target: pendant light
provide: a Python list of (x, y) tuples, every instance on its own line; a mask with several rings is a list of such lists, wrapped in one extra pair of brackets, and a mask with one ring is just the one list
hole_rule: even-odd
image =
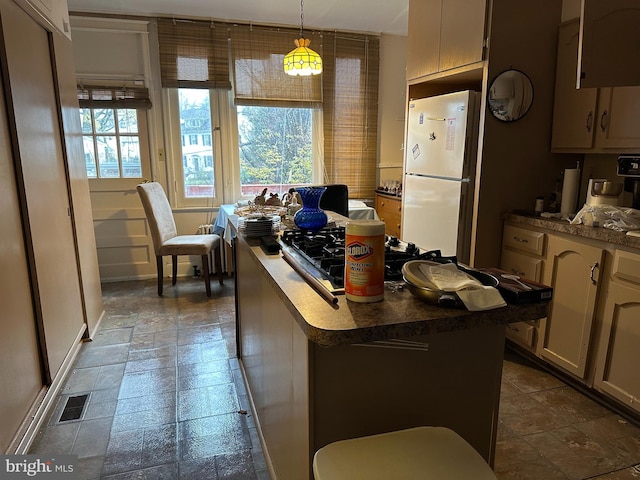
[(303, 33), (304, 18), (303, 13), (303, 6), (304, 0), (300, 1), (300, 17), (301, 21), (300, 34), (300, 38), (294, 40), (296, 48), (287, 54), (284, 58), (284, 70), (288, 75), (297, 76), (295, 75), (303, 76), (316, 75), (322, 73), (322, 60), (319, 54), (313, 50), (309, 48), (310, 40), (304, 38)]

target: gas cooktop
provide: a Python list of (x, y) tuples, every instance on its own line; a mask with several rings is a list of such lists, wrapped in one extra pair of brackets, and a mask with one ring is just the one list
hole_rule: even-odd
[[(314, 234), (298, 230), (286, 230), (281, 235), (280, 240), (296, 258), (300, 266), (326, 285), (334, 293), (344, 293), (345, 239), (345, 227), (334, 227), (323, 229)], [(430, 251), (422, 253), (413, 243), (402, 242), (395, 237), (386, 236), (385, 241), (385, 281), (397, 281), (402, 280), (402, 267), (407, 261), (421, 259), (434, 259), (443, 260), (439, 251)], [(444, 260), (456, 263), (456, 257), (449, 257)]]

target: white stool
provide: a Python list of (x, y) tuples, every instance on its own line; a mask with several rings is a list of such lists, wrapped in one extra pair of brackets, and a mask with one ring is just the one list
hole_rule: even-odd
[(450, 429), (443, 427), (418, 427), (410, 429), (334, 442), (318, 450), (313, 458), (313, 469), (315, 480), (415, 480), (497, 480), (492, 470), (476, 450), (471, 447), (463, 438)]

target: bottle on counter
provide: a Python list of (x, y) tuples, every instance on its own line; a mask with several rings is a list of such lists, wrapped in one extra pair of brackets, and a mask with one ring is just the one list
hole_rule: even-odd
[(561, 194), (562, 184), (561, 179), (556, 179), (556, 182), (554, 191), (550, 193), (548, 205), (548, 211), (552, 213), (556, 213), (560, 211)]
[(544, 198), (543, 196), (539, 196), (536, 198), (534, 211), (536, 216), (540, 216), (541, 214), (544, 210)]
[(350, 220), (346, 223), (345, 234), (345, 262), (344, 279), (345, 295), (347, 300), (364, 303), (384, 300), (385, 243), (385, 222), (378, 220)]

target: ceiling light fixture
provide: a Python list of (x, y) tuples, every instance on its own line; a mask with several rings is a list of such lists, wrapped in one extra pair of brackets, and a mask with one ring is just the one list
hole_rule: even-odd
[(304, 20), (303, 9), (304, 0), (300, 1), (300, 18), (301, 22), (300, 33), (300, 38), (294, 40), (296, 48), (287, 54), (284, 58), (284, 70), (288, 75), (297, 76), (295, 75), (303, 76), (316, 75), (322, 73), (322, 60), (319, 54), (313, 50), (309, 48), (310, 40), (304, 38), (303, 31)]

